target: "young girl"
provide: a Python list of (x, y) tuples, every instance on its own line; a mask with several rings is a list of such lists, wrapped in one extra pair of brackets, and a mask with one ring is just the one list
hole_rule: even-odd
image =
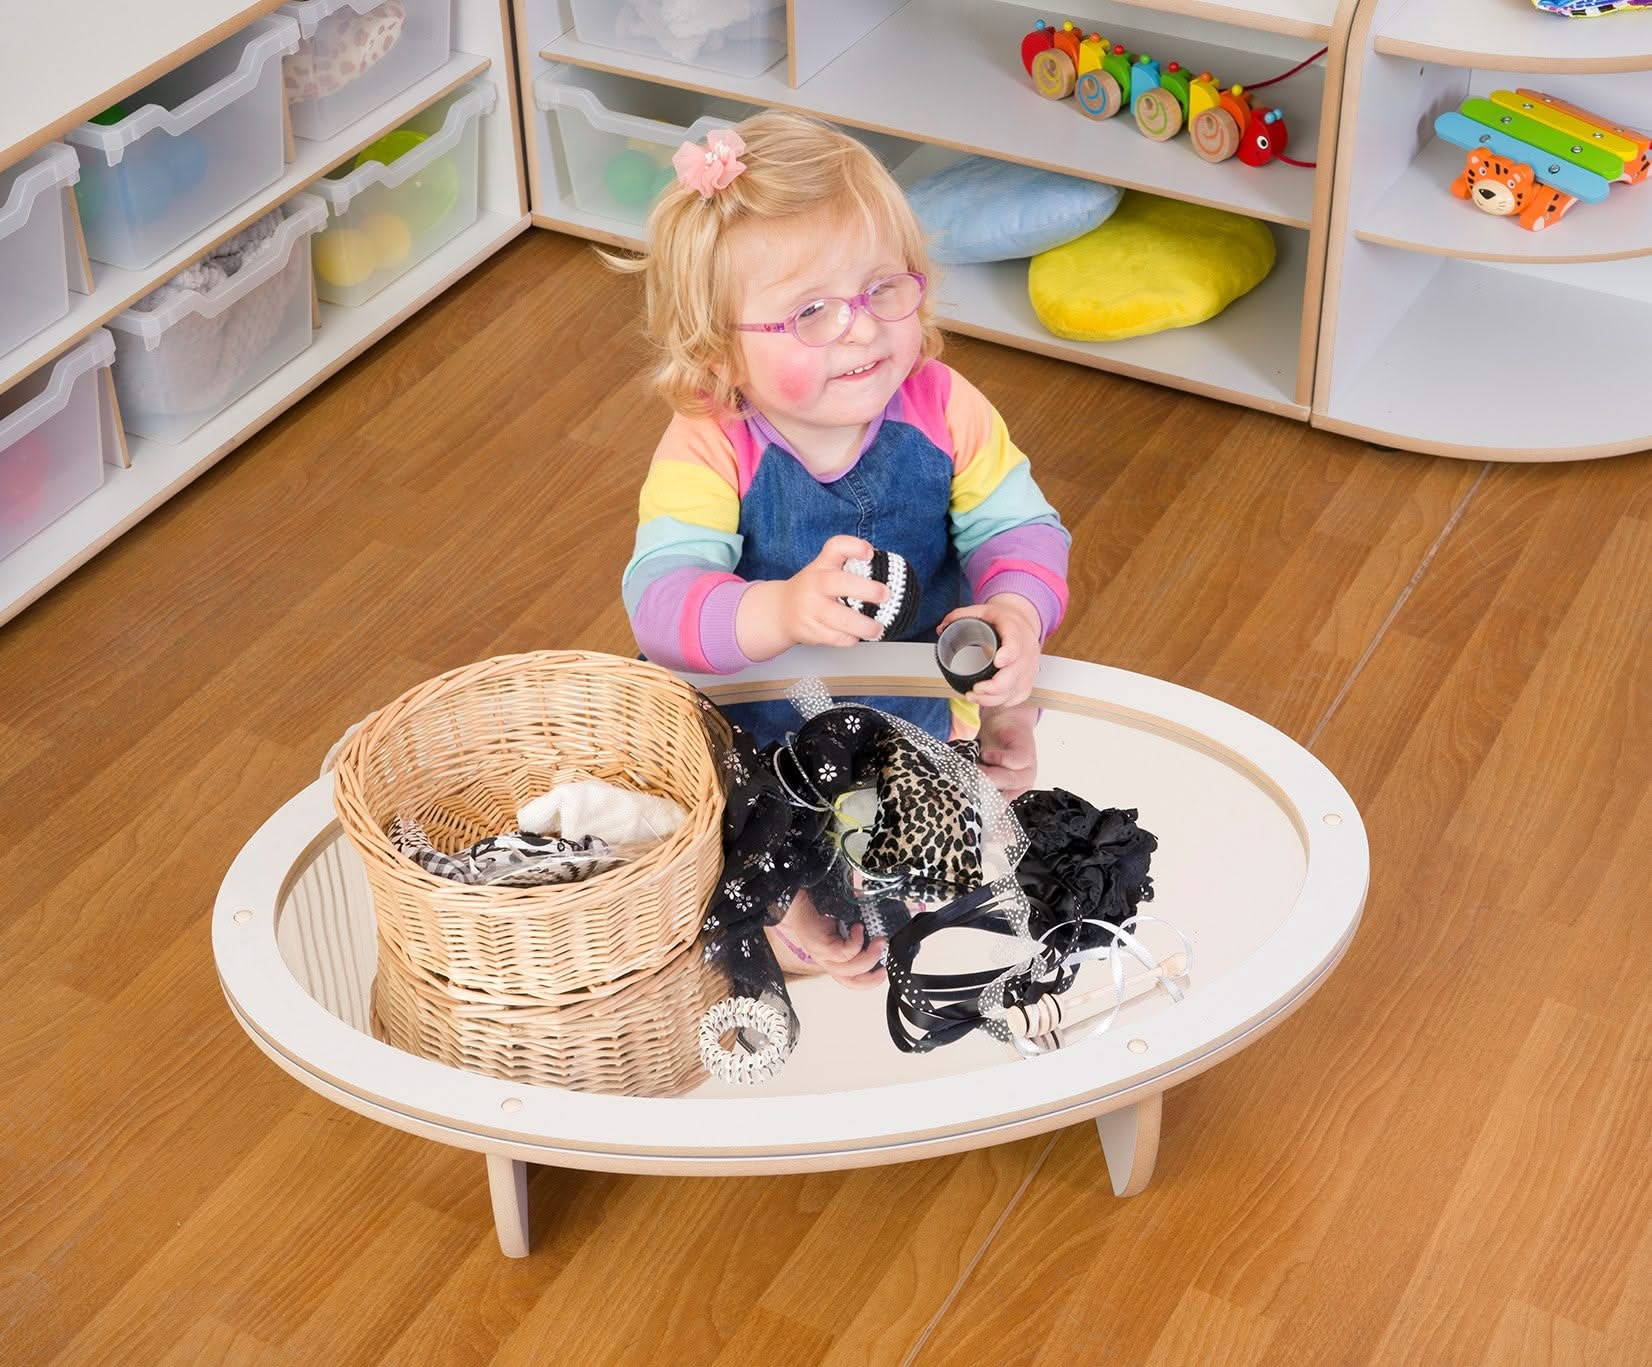
[[(968, 380), (940, 362), (933, 275), (920, 228), (899, 187), (863, 144), (816, 121), (767, 111), (677, 151), (677, 180), (650, 214), (646, 256), (617, 264), (645, 272), (647, 331), (662, 353), (657, 383), (674, 410), (641, 491), (639, 531), (621, 590), (643, 654), (675, 670), (727, 674), (801, 644), (847, 646), (882, 637), (882, 626), (841, 600), (883, 601), (887, 592), (844, 568), (880, 548), (905, 557), (921, 597), (918, 618), (900, 639), (933, 642), (939, 629), (963, 615), (984, 618), (1000, 637), (996, 673), (953, 710), (946, 699), (866, 698), (944, 738), (978, 731), (984, 765), (1001, 786), (1016, 784), (1032, 753), (1030, 694), (1043, 646), (1066, 610), (1069, 537), (992, 405)], [(804, 949), (798, 960), (858, 985), (877, 986), (881, 943), (840, 942), (801, 898), (778, 938)], [(796, 710), (784, 701), (728, 709), (761, 746), (796, 728)]]

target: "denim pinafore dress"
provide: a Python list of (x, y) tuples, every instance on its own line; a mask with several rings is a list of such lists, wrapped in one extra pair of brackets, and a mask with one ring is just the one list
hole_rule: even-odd
[[(868, 429), (859, 458), (839, 474), (823, 480), (811, 473), (768, 421), (759, 414), (747, 419), (753, 438), (764, 446), (753, 479), (741, 500), (739, 527), (744, 546), (735, 574), (752, 581), (790, 578), (815, 559), (831, 536), (852, 535), (905, 558), (921, 595), (918, 614), (901, 640), (934, 642), (938, 623), (962, 602), (963, 572), (950, 535), (949, 513), (954, 463), (923, 431), (902, 419), (900, 393)], [(790, 700), (734, 704), (723, 710), (762, 746), (795, 731), (802, 718)], [(862, 695), (856, 700), (908, 719), (942, 741), (953, 733), (949, 699)]]

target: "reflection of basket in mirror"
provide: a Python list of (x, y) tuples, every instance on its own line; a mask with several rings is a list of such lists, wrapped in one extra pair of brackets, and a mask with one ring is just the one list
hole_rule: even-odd
[(658, 969), (634, 975), (610, 990), (551, 996), (510, 1006), (494, 994), (461, 994), (406, 962), (388, 959), (381, 942), (378, 974), (373, 983), (371, 1029), (376, 1038), (427, 1058), (490, 1076), (586, 1091), (656, 1097), (676, 1096), (705, 1082), (697, 1029), (704, 1011), (727, 990), (727, 980), (693, 944)]
[[(695, 690), (656, 665), (581, 651), (500, 657), (457, 669), (416, 687), (371, 717), (342, 747), (336, 763), (335, 804), (343, 829), (364, 862), (377, 924), (379, 981), (374, 986), (376, 1025), (395, 1046), (460, 1067), (550, 1085), (659, 1094), (673, 1089), (696, 1067), (698, 1018), (724, 984), (709, 981), (696, 945), (701, 916), (721, 867), (722, 793)], [(670, 797), (689, 813), (683, 827), (638, 858), (580, 883), (536, 887), (460, 884), (431, 874), (396, 851), (386, 831), (396, 817), (418, 821), (439, 849), (456, 850), (514, 827), (518, 809), (564, 780), (597, 778)]]

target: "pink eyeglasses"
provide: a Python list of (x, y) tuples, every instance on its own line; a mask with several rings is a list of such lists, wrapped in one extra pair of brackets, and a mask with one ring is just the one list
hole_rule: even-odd
[(816, 347), (830, 345), (842, 339), (851, 328), (857, 311), (863, 309), (877, 320), (888, 322), (902, 321), (917, 311), (926, 289), (926, 276), (916, 272), (907, 272), (881, 278), (873, 282), (860, 294), (851, 298), (826, 297), (805, 303), (782, 322), (755, 324), (736, 324), (736, 330), (767, 333), (789, 332), (806, 346)]

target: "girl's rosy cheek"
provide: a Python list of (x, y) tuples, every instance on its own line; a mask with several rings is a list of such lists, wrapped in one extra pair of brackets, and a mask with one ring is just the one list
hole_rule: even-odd
[(775, 388), (783, 399), (789, 402), (800, 402), (813, 397), (819, 386), (818, 367), (807, 360), (780, 366), (775, 373)]

